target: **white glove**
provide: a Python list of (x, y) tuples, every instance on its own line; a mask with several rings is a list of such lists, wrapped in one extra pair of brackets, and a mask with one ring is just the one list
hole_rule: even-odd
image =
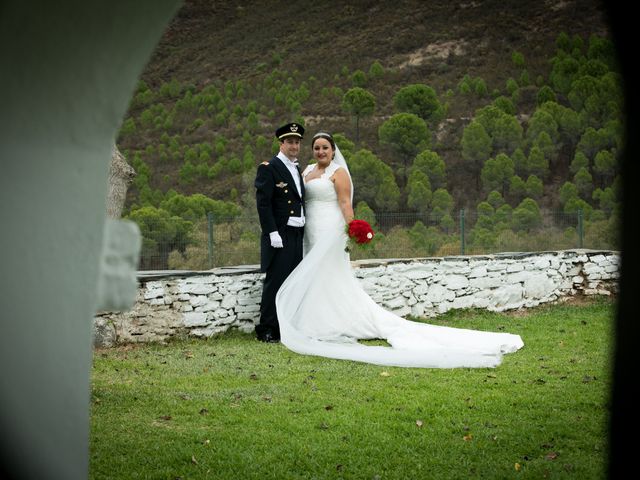
[(283, 242), (281, 236), (280, 236), (278, 231), (273, 231), (275, 232), (270, 232), (270, 238), (271, 246), (274, 248), (283, 248)]

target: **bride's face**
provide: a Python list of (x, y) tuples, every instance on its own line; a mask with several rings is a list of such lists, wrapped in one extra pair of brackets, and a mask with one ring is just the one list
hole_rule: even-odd
[(328, 166), (332, 160), (334, 152), (332, 147), (330, 143), (327, 139), (323, 138), (319, 138), (314, 141), (313, 147), (313, 154), (314, 158), (319, 166), (324, 167)]

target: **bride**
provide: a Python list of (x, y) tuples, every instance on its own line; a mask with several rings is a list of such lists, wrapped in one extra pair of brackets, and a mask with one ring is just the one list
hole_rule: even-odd
[[(304, 238), (304, 258), (279, 289), (276, 298), (276, 304), (282, 343), (296, 353), (393, 366), (441, 368), (468, 367), (494, 367), (500, 364), (503, 354), (516, 351), (524, 345), (520, 336), (506, 333), (495, 333), (431, 325), (407, 320), (387, 311), (375, 303), (364, 290), (352, 271), (348, 254), (345, 250), (347, 239), (345, 225), (354, 218), (352, 203), (353, 187), (347, 164), (330, 134), (321, 131), (313, 137), (311, 144), (315, 161), (304, 170), (306, 223)], [(390, 346), (369, 346), (358, 343), (358, 339), (385, 339)]]

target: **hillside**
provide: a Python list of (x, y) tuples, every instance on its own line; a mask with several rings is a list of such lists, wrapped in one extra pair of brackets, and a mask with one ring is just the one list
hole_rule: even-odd
[[(273, 132), (278, 125), (293, 119), (304, 122), (311, 134), (319, 129), (338, 133), (350, 157), (365, 148), (392, 170), (400, 196), (392, 202), (365, 200), (375, 210), (436, 212), (427, 199), (417, 208), (407, 177), (415, 155), (403, 158), (390, 142), (381, 141), (379, 128), (399, 111), (393, 99), (400, 89), (417, 83), (433, 88), (444, 115), (427, 120), (429, 149), (443, 160), (447, 175), (442, 186), (452, 198), (448, 213), (463, 207), (472, 213), (493, 187), (480, 178), (484, 161), (504, 153), (510, 156), (523, 182), (533, 174), (544, 190), (503, 187), (501, 193), (513, 209), (526, 196), (531, 196), (542, 209), (568, 209), (560, 191), (565, 182), (576, 182), (575, 150), (587, 128), (610, 132), (590, 156), (582, 180), (593, 187), (578, 189), (575, 198), (593, 208), (604, 208), (591, 198), (592, 190), (612, 186), (614, 173), (594, 169), (596, 152), (603, 150), (615, 157), (619, 136), (619, 101), (593, 97), (590, 104), (603, 103), (587, 111), (587, 96), (595, 91), (618, 90), (606, 72), (615, 68), (610, 51), (594, 58), (590, 38), (608, 39), (607, 23), (601, 2), (581, 0), (524, 2), (518, 0), (443, 2), (429, 1), (384, 2), (369, 1), (351, 2), (320, 1), (312, 2), (253, 1), (242, 3), (187, 0), (168, 27), (144, 71), (117, 143), (140, 175), (128, 194), (127, 205), (132, 210), (144, 205), (158, 206), (174, 191), (184, 195), (199, 193), (249, 209), (255, 165), (273, 154)], [(484, 159), (471, 161), (461, 144), (466, 129), (482, 109), (499, 101), (509, 116), (517, 121), (521, 139), (507, 147), (494, 147)], [(546, 168), (523, 167), (516, 150), (530, 158), (534, 140), (530, 124), (540, 105), (539, 95), (546, 87), (561, 109), (572, 108), (582, 127), (559, 126), (559, 135), (549, 131), (553, 145), (544, 147)], [(345, 92), (361, 86), (375, 98), (374, 112), (359, 119), (359, 128), (342, 106)], [(571, 91), (572, 82), (581, 75), (596, 79), (589, 93)], [(568, 58), (578, 66), (554, 70), (554, 65)], [(566, 34), (567, 52), (559, 51), (559, 35)], [(307, 149), (303, 166), (311, 156)]]

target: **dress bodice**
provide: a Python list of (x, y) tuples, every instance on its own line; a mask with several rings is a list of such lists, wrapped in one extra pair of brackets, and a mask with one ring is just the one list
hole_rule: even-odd
[[(328, 166), (320, 177), (314, 178), (305, 183), (305, 213), (307, 220), (305, 227), (304, 249), (305, 253), (317, 242), (344, 236), (345, 243), (344, 228), (345, 222), (337, 200), (337, 194), (331, 177), (340, 167), (333, 163)], [(315, 164), (308, 166), (303, 173), (303, 179), (313, 170)]]
[[(317, 201), (324, 202), (331, 202), (335, 203), (337, 200), (337, 195), (333, 181), (331, 180), (331, 176), (338, 170), (339, 166), (333, 163), (331, 163), (320, 176), (307, 182), (305, 180), (305, 201), (309, 209), (309, 204)], [(303, 173), (303, 178), (306, 178), (311, 171), (315, 168), (315, 163), (307, 167)]]

